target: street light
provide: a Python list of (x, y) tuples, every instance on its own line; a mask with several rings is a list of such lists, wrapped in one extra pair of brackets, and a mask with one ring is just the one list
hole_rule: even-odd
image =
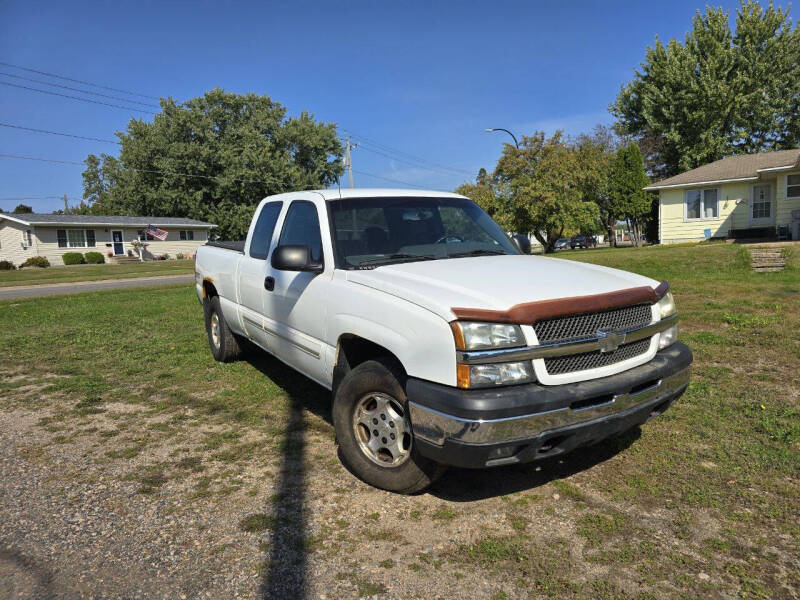
[(512, 132), (507, 129), (501, 128), (488, 128), (484, 131), (489, 132), (493, 132), (500, 131), (508, 133), (512, 138), (514, 142), (516, 148), (519, 149), (519, 145), (517, 139)]

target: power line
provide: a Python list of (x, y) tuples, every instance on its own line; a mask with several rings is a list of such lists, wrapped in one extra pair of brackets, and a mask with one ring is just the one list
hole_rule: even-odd
[(420, 164), (382, 152), (383, 151), (376, 150), (365, 145), (362, 145), (361, 148), (367, 151), (383, 156), (392, 160), (425, 170), (440, 174), (448, 175), (452, 176), (454, 172), (436, 167), (432, 167)]
[[(362, 141), (364, 149), (407, 164), (432, 170), (444, 171), (472, 177), (474, 174), (466, 170), (448, 166), (406, 152), (379, 142), (350, 130), (341, 130), (348, 133)], [(144, 98), (159, 100), (157, 96), (149, 95), (64, 76), (53, 73), (0, 61), (0, 65), (63, 80)], [(74, 96), (4, 82), (0, 82), (6, 85), (34, 91), (107, 106), (151, 114), (157, 113), (126, 106), (122, 106)], [(85, 93), (157, 108), (156, 105), (105, 95), (89, 91), (36, 80), (28, 78), (27, 80), (41, 84), (54, 86)], [(4, 73), (8, 76), (25, 79), (21, 76)]]
[(29, 72), (35, 73), (46, 76), (64, 80), (100, 88), (130, 95), (158, 100), (161, 98), (154, 96), (112, 87), (72, 78), (67, 77), (47, 72), (29, 68), (0, 61), (0, 65), (14, 68)]
[(105, 98), (112, 99), (148, 107), (160, 108), (160, 105), (142, 102), (117, 96), (110, 95), (74, 87), (49, 82), (27, 77), (7, 73), (0, 71), (0, 75), (44, 85), (75, 91), (86, 94), (93, 95)]
[[(21, 197), (0, 198), (0, 202), (10, 202), (31, 201), (40, 200), (57, 199), (61, 200), (65, 196), (63, 195), (54, 196)], [(81, 200), (81, 198), (70, 196), (66, 196), (70, 200)]]
[(37, 157), (29, 157), (20, 155), (0, 153), (0, 157), (5, 158), (11, 158), (46, 162), (64, 164), (77, 165), (82, 166), (85, 164), (81, 162), (48, 159)]
[(352, 172), (362, 175), (394, 183), (398, 183), (410, 187), (415, 188), (419, 188), (419, 185), (404, 181), (385, 177), (362, 171), (354, 170)]
[(0, 126), (10, 128), (45, 134), (61, 136), (92, 141), (94, 141), (106, 143), (119, 144), (119, 141), (110, 140), (79, 135), (33, 128), (10, 124), (8, 123), (0, 122)]
[[(139, 172), (184, 177), (188, 177), (215, 180), (236, 181), (246, 183), (255, 183), (272, 184), (277, 183), (285, 186), (287, 182), (274, 179), (269, 181), (257, 180), (251, 180), (236, 178), (230, 178), (222, 176), (214, 176), (167, 171), (151, 169), (144, 169), (132, 167), (120, 166), (120, 170), (125, 170)], [(0, 153), (0, 158), (10, 158), (35, 161), (62, 164), (84, 166), (84, 162), (69, 161), (26, 156), (14, 154)]]
[[(247, 183), (279, 184), (286, 185), (286, 182), (275, 179), (269, 181), (257, 180), (248, 180), (236, 178), (232, 178), (175, 172), (150, 169), (144, 169), (120, 166), (122, 170), (174, 176), (190, 177), (215, 180), (220, 179), (228, 181), (235, 181)], [(50, 159), (39, 157), (34, 157), (5, 153), (0, 153), (0, 158), (10, 158), (68, 165), (85, 166), (83, 162)], [(420, 187), (415, 184), (400, 180), (385, 177), (367, 172), (354, 170), (353, 172), (370, 177), (404, 185), (411, 187)]]
[(64, 97), (81, 101), (91, 103), (133, 111), (155, 115), (158, 114), (152, 111), (114, 104), (104, 102), (60, 93), (47, 90), (43, 90), (26, 86), (0, 81), (0, 85), (4, 85), (38, 92), (46, 94)]
[(415, 155), (409, 153), (376, 141), (368, 137), (359, 134), (351, 130), (347, 130), (343, 129), (342, 131), (348, 133), (354, 137), (358, 138), (363, 143), (383, 151), (403, 156), (410, 160), (453, 172), (472, 176), (473, 174), (463, 169), (452, 167), (431, 161), (423, 157)]

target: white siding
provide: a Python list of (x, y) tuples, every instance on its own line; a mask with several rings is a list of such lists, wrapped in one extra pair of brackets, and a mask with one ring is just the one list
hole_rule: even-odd
[[(35, 235), (35, 229), (31, 226), (26, 226), (15, 222), (0, 218), (0, 260), (7, 260), (18, 266), (22, 264), (29, 258), (37, 255)], [(24, 239), (24, 232), (31, 229), (33, 241), (33, 246), (25, 248), (23, 243)]]
[[(137, 232), (144, 227), (104, 227), (84, 228), (94, 230), (95, 234), (96, 244), (95, 248), (58, 248), (57, 229), (84, 229), (76, 226), (39, 226), (36, 230), (37, 244), (41, 255), (46, 256), (52, 265), (62, 265), (63, 261), (61, 257), (65, 252), (76, 252), (85, 253), (91, 251), (101, 252), (108, 262), (108, 251), (112, 250), (112, 231), (119, 230), (123, 231), (123, 242), (126, 255), (137, 256), (131, 242), (136, 239)], [(165, 254), (174, 259), (178, 253), (187, 254), (194, 254), (199, 246), (205, 243), (208, 238), (208, 230), (188, 227), (181, 228), (194, 230), (194, 241), (179, 240), (179, 229), (173, 229), (161, 227), (169, 233), (165, 241), (155, 240), (149, 240), (145, 258), (151, 258)]]

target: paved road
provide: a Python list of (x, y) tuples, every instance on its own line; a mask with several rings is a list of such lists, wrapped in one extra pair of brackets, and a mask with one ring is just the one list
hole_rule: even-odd
[(13, 299), (97, 291), (106, 290), (158, 286), (171, 285), (185, 283), (190, 283), (194, 281), (194, 274), (164, 276), (85, 282), (79, 282), (12, 287), (0, 287), (0, 299)]

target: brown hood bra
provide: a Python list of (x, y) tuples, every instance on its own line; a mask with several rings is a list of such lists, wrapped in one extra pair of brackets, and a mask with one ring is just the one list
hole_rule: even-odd
[(466, 320), (523, 324), (529, 324), (545, 319), (579, 313), (596, 312), (634, 305), (655, 303), (667, 293), (670, 285), (666, 282), (662, 282), (654, 289), (649, 286), (644, 286), (605, 293), (547, 300), (518, 304), (504, 311), (472, 308), (455, 307), (451, 309), (459, 320)]

